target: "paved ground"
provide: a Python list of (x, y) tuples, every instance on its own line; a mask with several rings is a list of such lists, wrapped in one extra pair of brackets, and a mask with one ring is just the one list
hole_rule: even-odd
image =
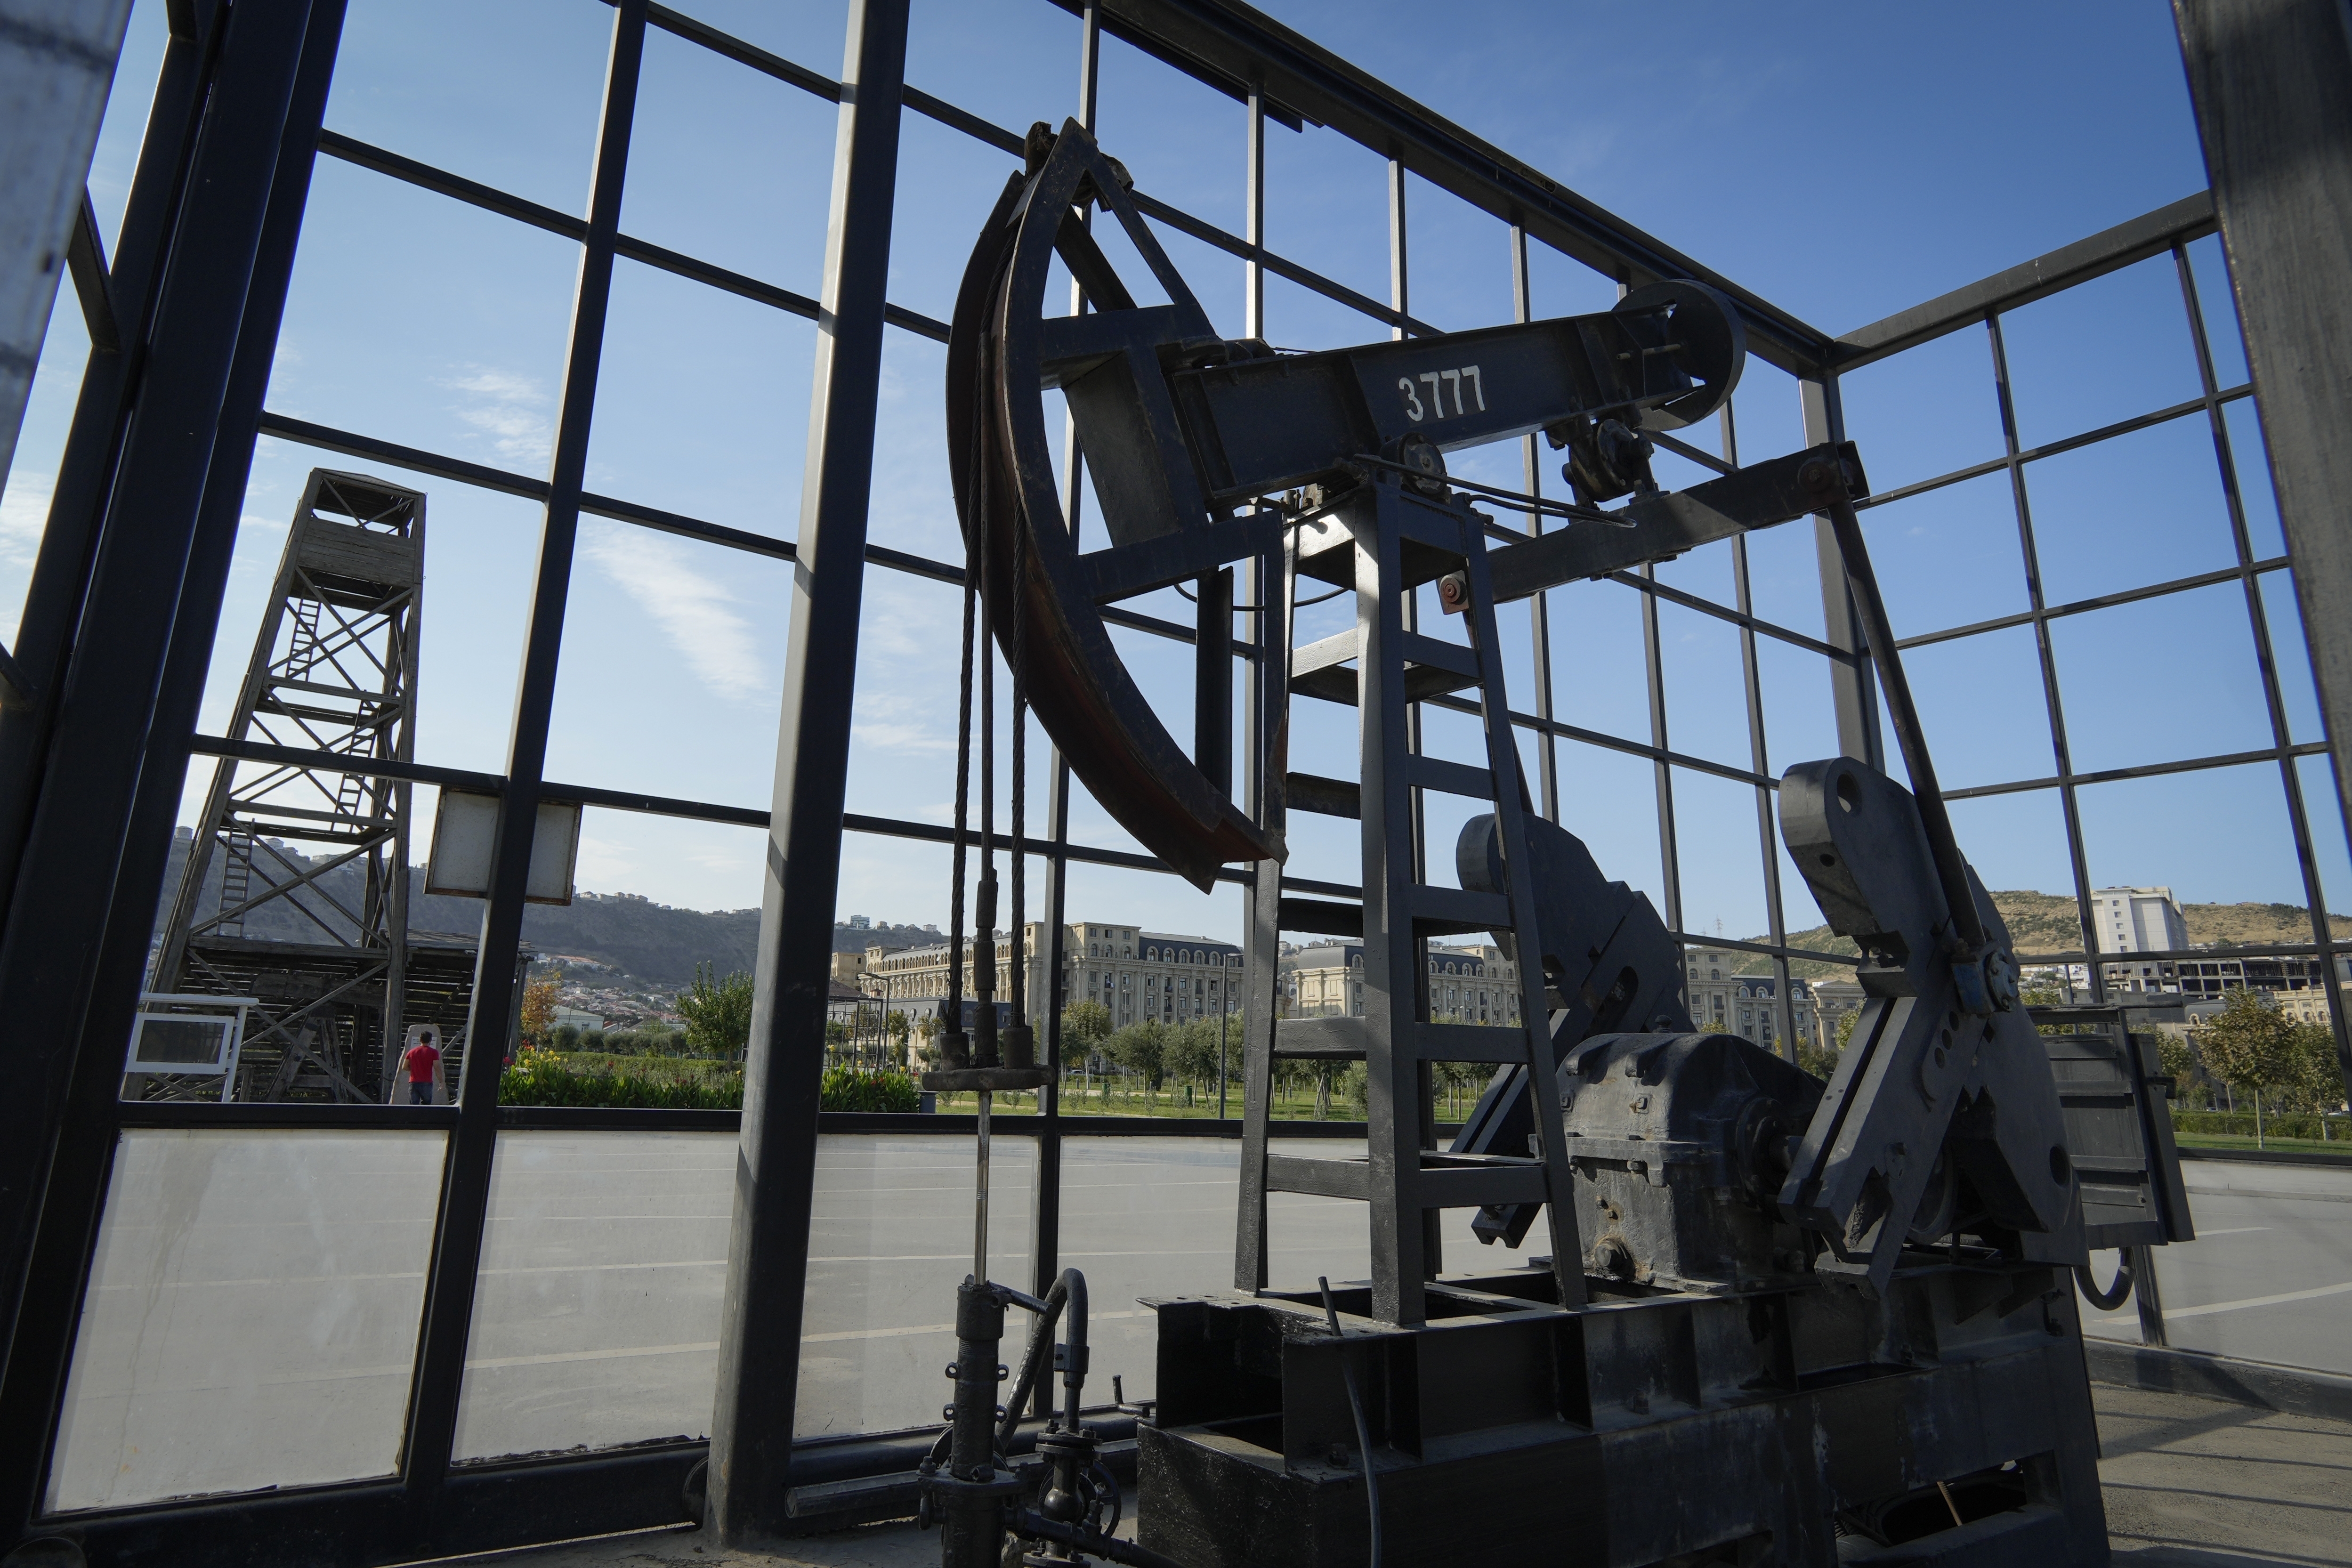
[[(2283, 1415), (2221, 1402), (2100, 1385), (2095, 1388), (2105, 1456), (2100, 1468), (2116, 1568), (2252, 1568), (2352, 1563), (2352, 1426)], [(699, 1568), (710, 1564), (772, 1565), (776, 1568), (913, 1568), (938, 1563), (938, 1539), (906, 1524), (873, 1527), (809, 1541), (782, 1556), (726, 1553), (692, 1531), (621, 1537), (568, 1547), (502, 1555), (497, 1562), (520, 1568)]]
[[(125, 1138), (76, 1360), (50, 1505), (65, 1509), (389, 1474), (397, 1450), (443, 1144), (440, 1133), (135, 1132)], [(461, 1459), (707, 1433), (736, 1148), (731, 1134), (527, 1132), (501, 1136), (458, 1435)], [(970, 1267), (973, 1223), (969, 1139), (829, 1137), (822, 1142), (803, 1342), (801, 1426), (804, 1434), (883, 1429), (926, 1420), (944, 1399), (953, 1287)], [(2188, 1169), (2200, 1241), (2161, 1255), (2175, 1344), (2352, 1373), (2352, 1173), (2195, 1161)], [(1066, 1142), (1062, 1261), (1085, 1269), (1092, 1288), (1095, 1394), (1153, 1393), (1150, 1325), (1135, 1298), (1217, 1289), (1230, 1282), (1237, 1145), (1219, 1139), (1072, 1139)], [(1360, 1205), (1282, 1194), (1272, 1211), (1278, 1281), (1361, 1278), (1369, 1268)], [(990, 1263), (995, 1278), (1028, 1281), (1032, 1145), (1004, 1139), (997, 1146)], [(1449, 1215), (1447, 1263), (1454, 1268), (1495, 1267), (1512, 1256), (1476, 1247), (1462, 1214)], [(2092, 1330), (2134, 1339), (2130, 1310)]]

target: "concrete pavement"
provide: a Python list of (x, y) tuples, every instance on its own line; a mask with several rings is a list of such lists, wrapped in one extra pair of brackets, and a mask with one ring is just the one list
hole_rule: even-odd
[[(125, 1135), (75, 1360), (50, 1503), (66, 1510), (390, 1474), (397, 1452), (441, 1163), (442, 1134), (141, 1131)], [(501, 1136), (458, 1434), (460, 1458), (488, 1458), (707, 1434), (736, 1152), (732, 1134), (515, 1132)], [(974, 1226), (970, 1139), (942, 1134), (822, 1140), (803, 1348), (800, 1428), (804, 1435), (902, 1427), (932, 1419), (945, 1397), (953, 1287), (970, 1267)], [(2200, 1241), (2158, 1254), (2175, 1344), (2258, 1360), (2352, 1372), (2352, 1173), (2199, 1161), (2188, 1167)], [(1135, 1298), (1222, 1289), (1230, 1283), (1238, 1145), (1225, 1139), (1070, 1137), (1065, 1146), (1062, 1263), (1087, 1270), (1094, 1310), (1094, 1396), (1153, 1393), (1151, 1325)], [(1277, 1283), (1362, 1278), (1369, 1271), (1365, 1221), (1360, 1205), (1284, 1194), (1271, 1210)], [(1034, 1145), (1010, 1137), (996, 1144), (989, 1266), (996, 1279), (1028, 1282)], [(1476, 1246), (1464, 1213), (1446, 1216), (1449, 1268), (1492, 1268), (1514, 1256)], [(2106, 1319), (2086, 1312), (2093, 1333), (2137, 1339), (2130, 1308)], [(1297, 1140), (1297, 1149), (1337, 1156), (1351, 1146)]]

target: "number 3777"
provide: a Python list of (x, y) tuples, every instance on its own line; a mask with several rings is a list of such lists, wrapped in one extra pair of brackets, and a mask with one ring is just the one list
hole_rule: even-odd
[(1479, 365), (1467, 366), (1399, 377), (1397, 383), (1407, 417), (1414, 423), (1461, 416), (1472, 411), (1486, 410)]

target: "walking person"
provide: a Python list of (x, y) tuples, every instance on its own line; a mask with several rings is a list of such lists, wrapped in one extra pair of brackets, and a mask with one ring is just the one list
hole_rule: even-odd
[(428, 1024), (411, 1026), (408, 1032), (409, 1043), (402, 1058), (409, 1077), (410, 1103), (417, 1105), (434, 1104), (441, 1053), (437, 1047), (437, 1030)]

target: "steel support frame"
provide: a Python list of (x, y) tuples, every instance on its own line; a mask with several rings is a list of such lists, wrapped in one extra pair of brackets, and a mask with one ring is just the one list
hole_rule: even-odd
[(875, 434), (882, 367), (884, 319), (908, 26), (908, 0), (851, 0), (800, 525), (781, 717), (729, 1266), (722, 1312), (708, 1496), (708, 1522), (730, 1548), (790, 1535), (789, 1492), (833, 924), (837, 889)]
[[(92, 1214), (113, 1146), (111, 1127), (68, 1116), (99, 1077), (118, 1085), (121, 1062), (110, 1016), (126, 1031), (138, 969), (121, 963), (135, 909), (141, 960), (161, 882), (162, 854), (132, 855), (129, 840), (164, 792), (177, 801), (181, 774), (150, 766), (159, 739), (168, 752), (167, 668), (184, 616), (210, 617), (220, 590), (187, 592), (192, 573), (226, 564), (227, 546), (207, 485), (233, 472), (240, 500), (252, 426), (233, 417), (238, 370), (248, 302), (282, 289), (293, 249), (269, 254), (269, 222), (283, 146), (303, 137), (297, 101), (306, 35), (317, 11), (339, 22), (333, 0), (255, 0), (167, 61), (154, 166), (143, 157), (131, 216), (159, 252), (169, 237), (174, 265), (143, 255), (123, 268), (155, 290), (146, 310), (145, 357), (126, 375), (91, 377), (65, 466), (84, 512), (67, 514), (58, 574), (37, 584), (26, 622), (41, 619), (54, 704), (37, 713), (4, 784), (22, 829), (0, 943), (0, 996), (11, 1011), (10, 1069), (23, 1088), (0, 1116), (0, 1319), (9, 1346), (0, 1404), (10, 1418), (0, 1457), (0, 1529), (19, 1530), (38, 1511), (48, 1438), (88, 1246), (70, 1233), (75, 1213)], [(88, 584), (79, 616), (52, 597), (62, 576)], [(193, 123), (170, 117), (178, 102), (205, 107)], [(102, 979), (127, 980), (124, 994), (100, 995)]]

